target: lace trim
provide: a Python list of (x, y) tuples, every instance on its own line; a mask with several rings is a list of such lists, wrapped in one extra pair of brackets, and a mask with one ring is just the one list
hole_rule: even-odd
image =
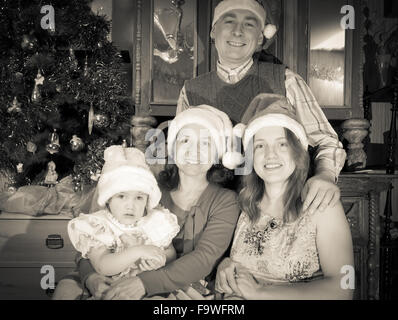
[(106, 217), (121, 230), (124, 231), (130, 231), (134, 228), (136, 228), (138, 223), (141, 220), (137, 220), (135, 223), (131, 224), (126, 224), (120, 223), (107, 209), (106, 212)]

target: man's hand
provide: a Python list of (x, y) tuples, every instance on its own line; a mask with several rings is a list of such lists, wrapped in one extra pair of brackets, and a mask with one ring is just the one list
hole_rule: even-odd
[(101, 275), (97, 273), (93, 273), (86, 279), (85, 284), (91, 295), (95, 297), (96, 300), (102, 299), (103, 294), (107, 291), (112, 283), (112, 279), (108, 277)]
[(114, 282), (107, 291), (105, 295), (104, 300), (138, 300), (142, 299), (145, 295), (146, 291), (144, 286), (142, 282), (137, 276), (129, 278), (122, 278), (119, 280)]
[(225, 258), (218, 267), (217, 271), (215, 288), (218, 292), (222, 293), (226, 293), (230, 294), (235, 293), (241, 296), (243, 296), (239, 289), (237, 285), (235, 277), (237, 273), (236, 266), (238, 265), (229, 258)]
[(335, 184), (330, 176), (321, 174), (317, 174), (308, 180), (305, 185), (302, 191), (301, 196), (302, 201), (304, 201), (303, 208), (304, 211), (309, 210), (310, 214), (313, 214), (317, 210), (324, 211), (329, 205), (333, 207), (340, 199), (340, 191), (339, 187)]

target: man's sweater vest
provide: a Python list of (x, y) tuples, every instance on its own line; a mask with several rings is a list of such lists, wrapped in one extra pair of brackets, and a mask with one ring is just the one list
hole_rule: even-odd
[(261, 93), (272, 93), (286, 95), (285, 82), (285, 74), (286, 66), (278, 64), (274, 64), (266, 62), (260, 62), (255, 59), (253, 65), (243, 79), (234, 84), (229, 84), (220, 79), (215, 70), (185, 82), (185, 87), (188, 100), (190, 106), (197, 106), (202, 104), (206, 104), (217, 108), (225, 112), (235, 124), (240, 121), (246, 109), (254, 97)]

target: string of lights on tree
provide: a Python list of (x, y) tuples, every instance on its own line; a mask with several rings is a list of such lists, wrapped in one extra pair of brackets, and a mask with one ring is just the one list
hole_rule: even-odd
[[(126, 96), (127, 88), (123, 77), (121, 56), (117, 49), (107, 38), (110, 28), (109, 22), (102, 16), (92, 12), (89, 0), (52, 0), (47, 2), (40, 0), (0, 0), (0, 171), (5, 172), (12, 178), (12, 186), (17, 187), (22, 185), (55, 183), (60, 179), (71, 174), (75, 183), (75, 191), (81, 190), (84, 184), (90, 184), (97, 179), (103, 163), (103, 151), (108, 145), (126, 143), (129, 139), (129, 120), (134, 111), (131, 98)], [(43, 16), (40, 12), (42, 5), (50, 5), (54, 8), (55, 24), (53, 28), (42, 29), (40, 22)]]

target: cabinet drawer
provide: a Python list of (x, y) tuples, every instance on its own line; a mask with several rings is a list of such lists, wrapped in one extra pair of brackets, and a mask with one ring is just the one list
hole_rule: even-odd
[[(11, 299), (22, 300), (24, 299), (29, 300), (41, 300), (50, 299), (51, 295), (51, 291), (41, 288), (41, 279), (46, 275), (41, 273), (41, 268), (37, 267), (29, 268), (21, 268), (17, 267), (11, 268), (4, 268), (0, 267), (0, 300), (7, 300)], [(74, 268), (64, 268), (55, 268), (55, 284), (63, 277), (74, 270)]]
[(4, 216), (0, 219), (0, 267), (40, 267), (45, 264), (50, 264), (59, 267), (73, 267), (76, 252), (69, 240), (67, 232), (67, 227), (68, 219), (5, 219)]

